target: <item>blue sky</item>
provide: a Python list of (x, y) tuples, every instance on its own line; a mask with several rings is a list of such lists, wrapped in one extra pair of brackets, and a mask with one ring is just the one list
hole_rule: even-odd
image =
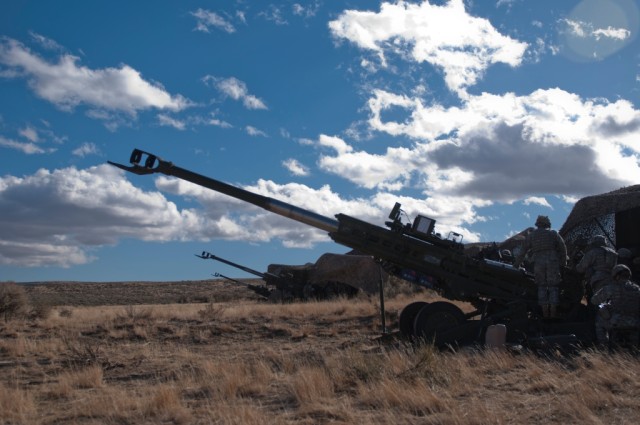
[(315, 261), (323, 252), (344, 252), (348, 249), (330, 242), (327, 234), (166, 176), (132, 176), (106, 164), (107, 160), (126, 163), (133, 147), (143, 149), (183, 167), (325, 215), (344, 213), (381, 225), (397, 200), (410, 218), (419, 213), (436, 218), (438, 233), (463, 233), (465, 242), (500, 241), (531, 225), (538, 214), (550, 215), (554, 229), (561, 226), (577, 198), (640, 183), (640, 11), (635, 0), (585, 1), (526, 0), (389, 2), (355, 1), (233, 1), (75, 2), (64, 1), (2, 1), (0, 12), (0, 281), (83, 280), (93, 281), (206, 279), (214, 272), (243, 277), (240, 271), (192, 256), (204, 250), (263, 272), (270, 263), (300, 264)]

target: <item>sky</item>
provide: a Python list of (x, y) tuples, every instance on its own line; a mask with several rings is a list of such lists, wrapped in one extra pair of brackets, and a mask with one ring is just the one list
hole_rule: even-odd
[(640, 11), (636, 0), (565, 0), (285, 1), (34, 1), (0, 2), (0, 281), (101, 281), (209, 279), (214, 272), (245, 278), (246, 273), (193, 255), (206, 251), (262, 272), (272, 263), (301, 264), (314, 261), (324, 252), (346, 253), (349, 248), (331, 242), (326, 233), (183, 181), (162, 175), (136, 176), (106, 164), (108, 160), (127, 164), (132, 149), (138, 148), (196, 172), (331, 217), (340, 212), (382, 226), (395, 202), (400, 202), (407, 221), (420, 214), (437, 219), (436, 232), (463, 234), (463, 242), (501, 241), (532, 225), (538, 214), (550, 216), (553, 228), (559, 229), (578, 198), (640, 183)]

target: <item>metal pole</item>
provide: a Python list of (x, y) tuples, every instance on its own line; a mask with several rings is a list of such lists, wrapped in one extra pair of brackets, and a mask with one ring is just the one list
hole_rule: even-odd
[(382, 329), (382, 333), (385, 334), (387, 333), (386, 324), (385, 312), (384, 297), (384, 285), (382, 272), (382, 268), (383, 267), (379, 266), (379, 285), (380, 305), (381, 315)]

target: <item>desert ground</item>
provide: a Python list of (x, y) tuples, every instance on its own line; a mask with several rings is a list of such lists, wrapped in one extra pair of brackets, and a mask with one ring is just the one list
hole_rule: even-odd
[(551, 352), (543, 354), (471, 347), (438, 351), (427, 345), (414, 345), (397, 337), (394, 327), (399, 310), (409, 302), (417, 299), (435, 300), (431, 293), (389, 293), (386, 302), (387, 333), (382, 332), (378, 297), (270, 305), (242, 286), (214, 281), (194, 282), (125, 282), (103, 283), (58, 282), (18, 285), (24, 288), (30, 308), (20, 315), (0, 318), (0, 417), (3, 424), (529, 424), (636, 424), (640, 415), (640, 360), (633, 353), (611, 353), (590, 348), (570, 355)]

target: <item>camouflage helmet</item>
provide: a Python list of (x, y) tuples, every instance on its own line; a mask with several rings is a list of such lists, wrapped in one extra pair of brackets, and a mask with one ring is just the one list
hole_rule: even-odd
[(538, 227), (550, 228), (551, 227), (551, 223), (549, 217), (547, 216), (539, 215), (536, 220), (535, 225)]
[(602, 235), (596, 235), (591, 238), (589, 242), (590, 245), (599, 247), (606, 246), (606, 240), (604, 236)]
[(626, 265), (622, 264), (617, 264), (619, 265), (614, 266), (611, 273), (612, 277), (616, 278), (619, 274), (624, 273), (628, 274), (629, 277), (631, 277), (631, 270)]

